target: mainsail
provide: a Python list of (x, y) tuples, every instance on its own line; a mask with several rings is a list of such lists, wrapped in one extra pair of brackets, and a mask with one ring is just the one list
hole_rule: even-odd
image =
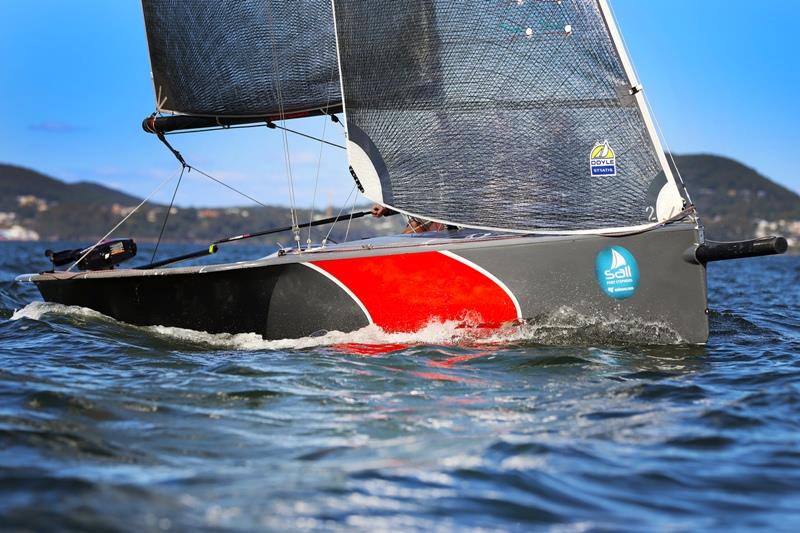
[(298, 116), (334, 110), (340, 107), (340, 89), (330, 0), (295, 0), (291, 2), (280, 0), (142, 0), (158, 111), (202, 117), (229, 118)]
[[(464, 0), (460, 2), (420, 0), (333, 0), (351, 169), (364, 194), (372, 200), (410, 214), (459, 225), (527, 231), (584, 231), (642, 226), (681, 210), (681, 196), (653, 129), (604, 0)], [(662, 205), (655, 207), (661, 191)]]

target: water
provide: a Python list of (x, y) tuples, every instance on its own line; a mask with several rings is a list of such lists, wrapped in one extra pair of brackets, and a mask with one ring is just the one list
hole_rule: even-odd
[[(458, 332), (445, 325), (430, 328), (418, 337), (386, 336), (374, 330), (298, 341), (266, 342), (252, 335), (208, 335), (166, 328), (136, 328), (87, 311), (42, 304), (32, 287), (10, 283), (17, 273), (45, 268), (39, 244), (0, 243), (0, 528), (151, 531), (172, 530), (531, 530), (799, 530), (800, 512), (800, 257), (782, 257), (717, 264), (710, 267), (711, 338), (707, 347), (578, 344), (549, 346), (540, 331), (505, 339), (452, 339)], [(229, 259), (254, 250), (234, 249)], [(193, 248), (172, 246), (175, 254)]]

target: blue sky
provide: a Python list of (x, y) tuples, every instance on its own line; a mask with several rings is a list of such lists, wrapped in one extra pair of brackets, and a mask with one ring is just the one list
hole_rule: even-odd
[[(154, 137), (141, 132), (140, 120), (154, 109), (141, 7), (136, 0), (0, 0), (0, 149), (0, 161), (28, 166), (68, 181), (94, 180), (144, 197), (161, 181), (176, 171), (176, 163)], [(645, 89), (670, 148), (677, 153), (714, 153), (734, 157), (791, 189), (800, 191), (797, 159), (800, 154), (800, 114), (796, 100), (800, 91), (800, 62), (793, 22), (800, 19), (800, 1), (702, 0), (614, 0), (612, 4)], [(221, 178), (266, 203), (288, 204), (288, 194), (279, 135), (273, 131), (261, 129), (174, 136), (174, 143), (196, 167)], [(342, 203), (353, 186), (342, 151), (323, 147), (317, 204)], [(290, 141), (299, 205), (311, 204), (320, 145), (291, 136)], [(191, 175), (178, 195), (178, 205), (240, 205), (248, 202), (197, 175)], [(322, 118), (294, 121), (291, 125), (318, 136), (323, 130)], [(341, 141), (339, 128), (327, 125), (327, 138)], [(168, 202), (170, 192), (165, 189), (157, 199)]]

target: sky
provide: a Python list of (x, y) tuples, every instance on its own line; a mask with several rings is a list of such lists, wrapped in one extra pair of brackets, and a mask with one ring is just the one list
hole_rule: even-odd
[[(27, 166), (66, 181), (95, 181), (143, 197), (179, 170), (176, 162), (155, 137), (141, 131), (141, 120), (155, 109), (141, 5), (136, 0), (0, 0), (0, 162)], [(800, 19), (800, 1), (771, 0), (612, 0), (612, 5), (640, 79), (670, 149), (677, 154), (712, 153), (735, 158), (794, 191), (800, 192), (800, 106), (800, 60), (794, 21)], [(288, 205), (289, 195), (280, 135), (273, 130), (257, 129), (173, 136), (171, 140), (192, 165), (221, 179), (265, 203)], [(343, 151), (291, 135), (289, 139), (298, 206), (343, 204), (353, 186)], [(188, 175), (175, 203), (184, 206), (246, 205), (248, 201), (193, 172)], [(341, 129), (319, 117), (291, 122), (291, 127), (334, 141), (343, 142)], [(167, 186), (153, 199), (168, 203), (171, 190)], [(319, 167), (319, 188), (314, 195), (315, 178)]]

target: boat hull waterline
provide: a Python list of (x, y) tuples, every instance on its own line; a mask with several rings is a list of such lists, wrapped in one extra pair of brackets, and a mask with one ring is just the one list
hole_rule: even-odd
[[(454, 321), (469, 326), (495, 328), (571, 314), (635, 331), (637, 325), (656, 325), (660, 331), (669, 331), (669, 342), (705, 343), (708, 337), (705, 266), (686, 261), (685, 253), (701, 242), (696, 227), (678, 224), (641, 234), (621, 237), (585, 236), (549, 237), (458, 233), (372, 239), (300, 253), (285, 253), (256, 261), (222, 265), (147, 270), (121, 269), (110, 271), (44, 273), (19, 277), (36, 284), (45, 301), (89, 308), (132, 325), (177, 327), (213, 333), (257, 333), (268, 339), (300, 338), (331, 331), (351, 332), (373, 324), (388, 332), (415, 332), (434, 322)], [(643, 333), (642, 342), (662, 342)]]

